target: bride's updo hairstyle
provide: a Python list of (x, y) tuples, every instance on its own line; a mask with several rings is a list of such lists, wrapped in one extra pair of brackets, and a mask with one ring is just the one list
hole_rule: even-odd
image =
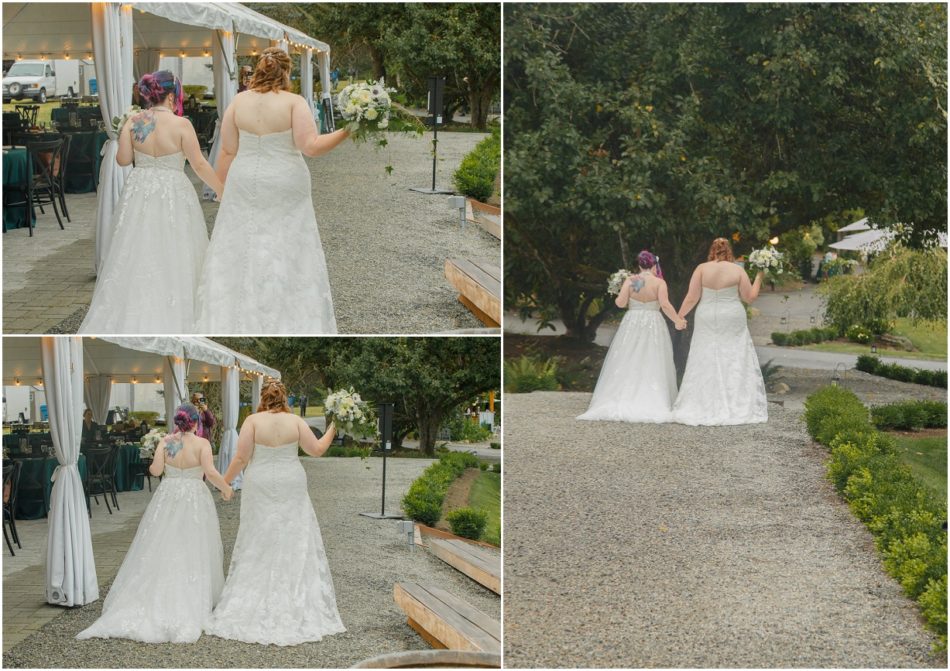
[(169, 71), (157, 71), (142, 76), (137, 85), (139, 94), (144, 107), (149, 108), (163, 103), (169, 94), (174, 94), (174, 112), (179, 116), (183, 116), (183, 103), (182, 86), (180, 80)]
[(640, 252), (637, 258), (638, 265), (643, 270), (648, 270), (655, 267), (656, 269), (656, 277), (663, 279), (662, 269), (660, 268), (659, 258), (649, 251), (647, 249)]
[(197, 408), (190, 403), (183, 403), (176, 411), (173, 420), (175, 431), (169, 434), (166, 438), (166, 452), (172, 459), (183, 446), (183, 434), (192, 431), (197, 425), (199, 418), (199, 414)]
[(291, 60), (287, 53), (277, 47), (269, 47), (262, 52), (247, 88), (262, 93), (273, 92), (282, 90), (290, 91)]
[(269, 379), (263, 384), (260, 403), (256, 412), (267, 412), (272, 411), (287, 412), (291, 412), (288, 402), (288, 397), (286, 389), (281, 381), (274, 379)]
[(724, 238), (717, 238), (711, 244), (708, 255), (708, 261), (734, 261), (734, 254), (730, 242)]

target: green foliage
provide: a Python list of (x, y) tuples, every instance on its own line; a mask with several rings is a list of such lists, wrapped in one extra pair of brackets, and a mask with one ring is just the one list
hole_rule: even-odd
[(793, 332), (772, 332), (771, 337), (773, 344), (780, 346), (790, 345), (789, 346), (810, 344), (823, 342), (827, 340), (832, 340), (838, 338), (838, 330), (832, 327), (817, 327), (809, 329), (792, 331)]
[(935, 401), (905, 401), (871, 408), (872, 421), (878, 429), (885, 430), (895, 429), (904, 430), (916, 430), (922, 428), (947, 428), (947, 402)]
[(473, 150), (464, 157), (453, 177), (453, 181), (457, 191), (476, 200), (486, 202), (493, 193), (495, 180), (500, 168), (501, 135), (499, 127), (494, 127), (490, 136), (479, 142)]
[[(865, 523), (873, 534), (887, 571), (898, 581), (909, 596), (917, 600), (929, 626), (941, 637), (941, 646), (946, 647), (946, 613), (947, 535), (943, 525), (947, 518), (946, 502), (920, 481), (901, 462), (892, 439), (873, 430), (867, 431), (867, 419), (862, 423), (855, 408), (861, 403), (852, 392), (835, 387), (827, 387), (817, 391), (806, 399), (805, 420), (811, 435), (830, 448), (831, 456), (827, 466), (829, 478), (848, 503), (854, 514)], [(938, 409), (933, 405), (928, 412)]]
[(443, 426), (450, 431), (450, 439), (453, 441), (476, 442), (482, 442), (488, 439), (492, 434), (489, 428), (479, 423), (475, 422), (469, 417), (457, 411), (452, 416)]
[(131, 411), (128, 416), (139, 421), (145, 421), (150, 426), (155, 426), (159, 415), (159, 412), (149, 411)]
[(203, 99), (208, 87), (204, 85), (183, 85), (182, 89), (185, 99), (187, 99), (193, 96), (200, 101)]
[(781, 250), (785, 257), (785, 261), (804, 279), (810, 278), (812, 274), (812, 264), (813, 256), (819, 246), (824, 245), (824, 236), (821, 225), (813, 224), (809, 226), (795, 228), (781, 235), (780, 240)]
[(493, 449), (501, 449), (501, 444), (498, 442), (491, 442), (490, 444), (490, 448)]
[(559, 384), (557, 378), (557, 364), (555, 359), (540, 360), (524, 355), (517, 359), (506, 359), (504, 366), (505, 391), (513, 393), (526, 393), (539, 390), (552, 391), (559, 389)]
[(861, 325), (856, 324), (847, 328), (845, 332), (845, 337), (850, 341), (861, 344), (869, 344), (873, 337), (871, 330)]
[(911, 382), (928, 386), (947, 388), (947, 371), (937, 370), (916, 369), (895, 364), (884, 363), (880, 358), (870, 355), (861, 355), (857, 357), (856, 369), (874, 375), (905, 382)]
[(492, 465), (491, 471), (494, 473), (500, 474), (502, 472), (502, 468), (501, 463), (496, 463)]
[(455, 535), (475, 540), (480, 539), (488, 522), (488, 516), (485, 512), (471, 508), (460, 508), (450, 512), (446, 515), (446, 519), (449, 523)]
[(855, 325), (865, 326), (871, 333), (878, 334), (892, 330), (894, 318), (909, 318), (913, 324), (923, 320), (947, 324), (946, 284), (947, 280), (947, 252), (937, 247), (921, 250), (908, 249), (899, 244), (895, 244), (870, 262), (867, 271), (859, 275), (840, 276), (823, 283), (818, 290), (825, 302), (825, 320), (843, 330)]
[(325, 454), (328, 457), (344, 457), (348, 458), (353, 457), (358, 457), (364, 459), (372, 455), (372, 447), (354, 447), (334, 445), (329, 448)]
[(479, 464), (478, 458), (469, 453), (447, 452), (440, 456), (439, 461), (429, 466), (412, 484), (402, 501), (403, 510), (407, 516), (414, 520), (430, 526), (434, 525), (441, 517), (443, 500), (450, 484), (468, 468), (478, 468)]
[[(680, 299), (692, 270), (715, 236), (736, 234), (739, 255), (771, 238), (861, 204), (873, 220), (913, 222), (916, 229), (946, 230), (946, 120), (939, 103), (946, 98), (946, 8), (938, 5), (650, 4), (524, 4), (505, 5), (505, 91), (506, 303), (562, 319), (570, 336), (591, 339), (596, 325), (616, 309), (608, 301), (600, 310), (589, 310), (603, 295), (607, 277), (644, 246), (662, 256), (674, 303)], [(947, 283), (924, 273), (921, 279), (943, 289)]]

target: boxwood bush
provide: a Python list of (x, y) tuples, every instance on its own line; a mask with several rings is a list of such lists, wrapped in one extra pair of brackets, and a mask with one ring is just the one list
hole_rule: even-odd
[(440, 456), (439, 461), (429, 466), (412, 484), (402, 501), (403, 510), (407, 516), (414, 520), (430, 526), (434, 525), (441, 518), (443, 501), (448, 488), (454, 480), (462, 474), (466, 468), (478, 468), (479, 464), (478, 458), (469, 453), (447, 452)]
[(446, 518), (450, 525), (454, 534), (458, 536), (475, 540), (480, 540), (488, 521), (488, 515), (483, 511), (467, 507), (454, 510), (447, 514)]
[[(947, 519), (946, 501), (918, 480), (900, 460), (891, 437), (874, 430), (866, 410), (853, 392), (839, 387), (826, 387), (809, 396), (805, 404), (805, 419), (809, 434), (817, 441), (829, 447), (831, 456), (827, 466), (828, 477), (846, 501), (854, 514), (865, 523), (873, 534), (885, 568), (901, 585), (905, 592), (917, 601), (928, 624), (940, 636), (940, 647), (946, 649), (947, 619), (947, 533), (944, 526)], [(914, 405), (928, 416), (939, 411), (939, 404)]]
[(809, 329), (799, 330), (788, 332), (772, 332), (771, 337), (773, 344), (780, 346), (793, 346), (824, 342), (822, 341), (832, 340), (838, 337), (838, 330), (832, 327), (816, 327)]
[(480, 201), (486, 201), (491, 197), (494, 187), (495, 180), (500, 168), (500, 156), (501, 144), (499, 127), (494, 127), (490, 136), (479, 142), (473, 150), (463, 158), (453, 177), (455, 187), (462, 194)]
[(905, 401), (881, 406), (873, 407), (871, 411), (873, 423), (878, 429), (885, 430), (895, 429), (902, 430), (915, 430), (923, 428), (945, 428), (947, 424), (947, 403), (938, 401)]
[(861, 355), (857, 358), (856, 368), (861, 371), (887, 378), (905, 382), (909, 382), (941, 388), (947, 388), (947, 372), (943, 370), (931, 370), (911, 368), (895, 364), (884, 363), (880, 358), (870, 355)]

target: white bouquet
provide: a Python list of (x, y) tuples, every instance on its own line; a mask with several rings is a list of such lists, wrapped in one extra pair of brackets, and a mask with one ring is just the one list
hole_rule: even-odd
[(375, 438), (378, 432), (375, 415), (368, 405), (353, 388), (334, 391), (328, 389), (328, 395), (324, 402), (324, 407), (328, 426), (331, 421), (335, 423), (337, 430), (353, 436), (371, 437)]
[(118, 135), (128, 120), (128, 119), (143, 110), (138, 105), (133, 105), (121, 116), (115, 116), (112, 120), (112, 128), (114, 133)]
[(608, 281), (608, 285), (607, 292), (612, 295), (619, 295), (619, 294), (623, 287), (624, 283), (633, 273), (625, 269), (620, 269), (611, 275)]
[(783, 255), (771, 246), (765, 248), (754, 250), (749, 254), (748, 260), (750, 265), (759, 270), (765, 271), (766, 273), (778, 275), (782, 273), (782, 265)]
[(376, 82), (361, 82), (348, 85), (337, 95), (337, 106), (344, 120), (348, 122), (346, 127), (355, 141), (365, 140), (369, 135), (380, 133), (388, 128), (392, 104), (389, 94), (396, 91), (392, 88), (386, 88), (383, 78)]
[(155, 450), (167, 434), (156, 429), (153, 429), (141, 438), (140, 457), (144, 459), (149, 459), (154, 457)]

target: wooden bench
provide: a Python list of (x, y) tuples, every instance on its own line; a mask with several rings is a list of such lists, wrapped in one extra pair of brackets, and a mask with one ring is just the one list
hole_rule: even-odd
[(478, 226), (497, 239), (501, 239), (501, 209), (497, 207), (468, 198), (467, 197), (465, 212), (466, 220)]
[(394, 601), (406, 613), (408, 625), (420, 634), (433, 647), (501, 654), (501, 632), (500, 623), (458, 598), (435, 586), (421, 586), (416, 583), (397, 583), (394, 588)]
[(500, 266), (467, 259), (451, 258), (445, 261), (444, 272), (446, 278), (459, 292), (459, 301), (464, 305), (485, 325), (491, 327), (499, 327), (501, 318), (501, 299)]
[(435, 556), (497, 594), (501, 594), (501, 565), (500, 558), (474, 545), (458, 539), (435, 538), (428, 538), (426, 545)]

